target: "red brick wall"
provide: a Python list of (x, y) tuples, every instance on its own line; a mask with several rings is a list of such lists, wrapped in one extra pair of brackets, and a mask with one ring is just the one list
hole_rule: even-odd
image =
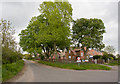
[(97, 52), (96, 50), (90, 49), (92, 50), (89, 50), (87, 54), (89, 54), (93, 56), (96, 55), (103, 55), (103, 53), (101, 52)]
[[(84, 59), (84, 53), (85, 52), (81, 51), (80, 52), (81, 59)], [(82, 55), (83, 52), (83, 57)]]
[[(74, 60), (76, 59), (77, 58), (75, 57), (79, 55), (74, 55), (73, 52), (70, 50), (70, 54), (68, 50), (68, 53), (67, 51), (65, 55), (66, 59), (69, 59), (68, 55), (69, 56), (71, 56), (71, 60)], [(98, 52), (92, 49), (88, 51), (87, 55), (89, 55), (89, 54), (93, 56), (96, 55), (103, 55), (103, 53), (102, 52)], [(76, 53), (80, 55), (78, 56), (82, 56), (79, 58), (83, 59), (86, 58), (84, 56), (84, 52), (82, 50)], [(74, 59), (73, 59), (73, 55), (74, 57)], [(83, 57), (82, 55), (83, 52)]]

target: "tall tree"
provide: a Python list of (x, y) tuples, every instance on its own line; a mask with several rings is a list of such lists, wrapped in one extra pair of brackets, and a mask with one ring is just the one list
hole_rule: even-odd
[(104, 51), (108, 53), (109, 54), (114, 54), (115, 52), (115, 48), (112, 46), (109, 45), (105, 47)]
[(2, 47), (1, 45), (2, 49), (2, 62), (3, 64), (16, 62), (18, 60), (22, 58), (22, 54), (20, 53), (18, 53), (17, 48), (17, 43), (15, 41), (15, 36), (14, 38), (15, 30), (12, 26), (11, 28), (11, 24), (10, 21), (9, 21), (2, 19), (0, 21), (0, 34), (2, 38), (1, 39), (2, 43), (1, 41)]
[(70, 2), (63, 2), (60, 0), (57, 1), (53, 2), (43, 2), (40, 6), (39, 10), (41, 14), (39, 16), (35, 17), (32, 18), (29, 23), (27, 27), (27, 29), (21, 31), (20, 38), (20, 44), (24, 51), (33, 52), (35, 49), (38, 50), (38, 48), (41, 48), (48, 57), (54, 51), (55, 54), (57, 52), (57, 48), (62, 49), (70, 46), (70, 39), (68, 38), (70, 35), (70, 23), (72, 20), (72, 9), (71, 4), (68, 3)]
[(72, 8), (70, 3), (66, 1), (67, 2), (65, 2), (61, 0), (58, 0), (54, 2), (42, 2), (44, 3), (40, 4), (40, 6), (39, 10), (44, 17), (46, 20), (47, 18), (47, 27), (43, 29), (47, 31), (43, 31), (44, 33), (44, 35), (40, 36), (41, 34), (41, 32), (39, 36), (47, 40), (48, 41), (52, 41), (54, 45), (54, 53), (56, 56), (55, 52), (56, 54), (58, 44), (60, 43), (58, 42), (67, 42), (69, 41), (68, 37), (70, 36), (70, 23), (72, 20)]
[(38, 26), (39, 27), (38, 25), (40, 25), (38, 22), (37, 17), (33, 17), (30, 21), (28, 27), (27, 25), (27, 29), (21, 31), (20, 35), (19, 33), (20, 38), (20, 42), (19, 43), (23, 50), (24, 51), (26, 51), (32, 54), (33, 52), (35, 55), (39, 47), (40, 50), (40, 43), (39, 45), (36, 41), (35, 34), (36, 36), (39, 30)]
[(15, 50), (16, 50), (16, 48), (17, 42), (16, 44), (15, 39), (13, 35), (15, 34), (15, 30), (12, 26), (11, 28), (11, 24), (10, 21), (5, 20), (1, 19), (0, 24), (0, 31), (2, 39), (1, 38), (2, 42), (2, 46)]
[(81, 47), (84, 52), (85, 57), (86, 59), (86, 53), (87, 53), (89, 48), (94, 48), (100, 50), (105, 47), (104, 46), (104, 45), (102, 41), (103, 39), (103, 33), (105, 33), (105, 28), (104, 24), (101, 19), (97, 19), (97, 18), (92, 19), (80, 18), (82, 19), (77, 19), (77, 20), (73, 22), (73, 28), (72, 26), (73, 34), (73, 42), (77, 44), (74, 45), (78, 45), (76, 46)]

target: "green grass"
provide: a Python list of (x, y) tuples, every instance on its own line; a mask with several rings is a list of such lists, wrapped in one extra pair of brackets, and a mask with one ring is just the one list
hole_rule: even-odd
[(24, 61), (22, 60), (17, 61), (16, 63), (8, 64), (3, 64), (2, 67), (2, 80), (3, 82), (13, 77), (19, 72), (21, 71), (24, 65)]
[(55, 67), (63, 68), (68, 69), (81, 70), (110, 70), (111, 68), (103, 65), (93, 64), (85, 63), (79, 65), (81, 66), (76, 65), (78, 64), (74, 64), (70, 63), (72, 64), (67, 64), (56, 62), (52, 62), (42, 61), (38, 61), (38, 63), (46, 64), (47, 65)]
[(0, 84), (1, 84), (2, 80), (2, 73), (1, 75), (2, 71), (1, 64), (0, 66)]
[(104, 64), (106, 65), (115, 66), (120, 65), (120, 62), (119, 64), (117, 60), (111, 60), (108, 64)]

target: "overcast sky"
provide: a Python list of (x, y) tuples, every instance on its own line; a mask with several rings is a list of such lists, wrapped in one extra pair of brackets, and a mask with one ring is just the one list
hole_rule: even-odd
[[(107, 45), (111, 45), (115, 47), (116, 51), (118, 51), (118, 1), (120, 0), (67, 0), (72, 4), (73, 12), (73, 16), (72, 16), (74, 20), (82, 18), (97, 18), (102, 19), (106, 28), (106, 33), (104, 35), (103, 41), (107, 47)], [(15, 33), (16, 41), (19, 42), (19, 38), (18, 35), (21, 31), (22, 30), (26, 28), (31, 18), (40, 14), (38, 10), (40, 4), (44, 1), (51, 1), (49, 0), (29, 0), (29, 3), (28, 0), (20, 0), (22, 1), (14, 0), (2, 0), (4, 1), (0, 1), (0, 18), (7, 19), (5, 20), (10, 20), (12, 24), (16, 30), (16, 35)]]

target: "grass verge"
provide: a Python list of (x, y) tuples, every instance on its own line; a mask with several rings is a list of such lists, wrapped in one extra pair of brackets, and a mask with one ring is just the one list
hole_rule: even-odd
[(120, 62), (116, 60), (113, 60), (108, 63), (105, 63), (105, 65), (116, 66), (120, 65)]
[(2, 67), (2, 80), (3, 82), (13, 77), (19, 72), (21, 71), (24, 65), (24, 61), (22, 60), (20, 60), (15, 63), (7, 64), (3, 64)]
[(53, 62), (41, 61), (41, 60), (37, 62), (39, 63), (46, 64), (47, 65), (55, 67), (63, 68), (68, 69), (81, 70), (109, 70), (112, 68), (102, 65), (97, 64), (93, 64), (85, 63), (79, 65), (81, 66), (79, 66), (76, 64), (66, 64), (57, 62)]

